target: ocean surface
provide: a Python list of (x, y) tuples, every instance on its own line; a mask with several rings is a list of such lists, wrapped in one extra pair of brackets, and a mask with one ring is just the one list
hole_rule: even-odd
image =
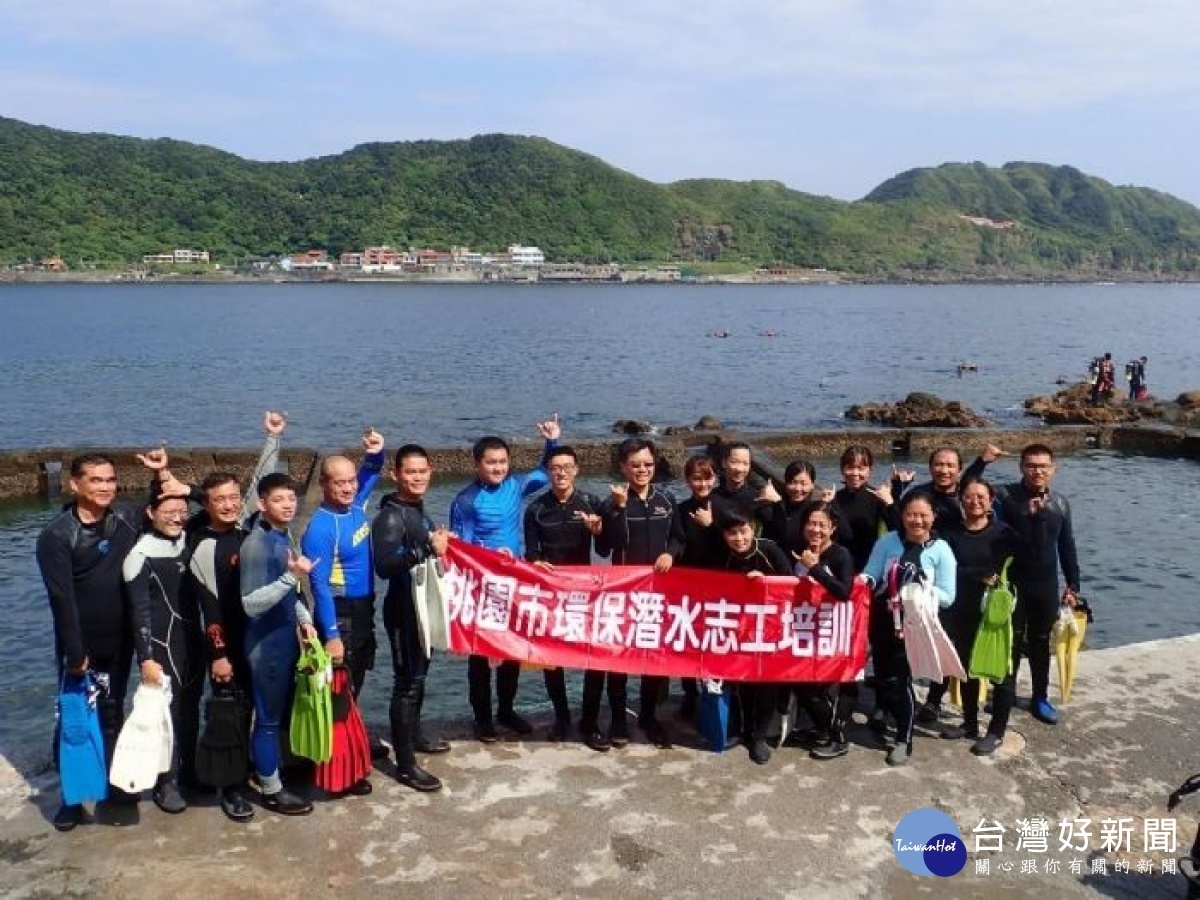
[[(466, 445), (483, 433), (532, 438), (536, 420), (558, 411), (568, 436), (606, 436), (616, 418), (645, 418), (656, 425), (691, 424), (707, 413), (738, 429), (786, 429), (841, 425), (843, 410), (853, 403), (899, 399), (917, 389), (960, 400), (1006, 424), (1024, 422), (1019, 410), (1023, 398), (1054, 391), (1056, 378), (1081, 379), (1091, 358), (1110, 350), (1118, 363), (1145, 354), (1150, 392), (1166, 398), (1200, 385), (1200, 285), (994, 286), (701, 286), (273, 284), (259, 285), (0, 285), (0, 449), (89, 445), (141, 446), (164, 440), (180, 446), (258, 446), (261, 411), (270, 408), (290, 413), (289, 439), (303, 446), (344, 446), (370, 424), (389, 435), (439, 445)], [(959, 362), (975, 363), (980, 371), (957, 377)]]
[[(261, 286), (0, 286), (0, 449), (56, 445), (258, 445), (261, 410), (282, 407), (290, 412), (289, 442), (319, 446), (351, 444), (366, 423), (382, 429), (393, 448), (405, 440), (464, 445), (486, 431), (532, 439), (535, 420), (556, 411), (570, 436), (604, 437), (615, 419), (634, 415), (660, 424), (689, 423), (703, 413), (749, 429), (835, 426), (849, 403), (898, 397), (918, 388), (961, 400), (1003, 421), (1017, 423), (1023, 397), (1053, 390), (1056, 376), (1081, 377), (1089, 357), (1110, 349), (1118, 361), (1147, 354), (1151, 393), (1167, 397), (1200, 385), (1200, 286), (942, 287), (773, 286), (755, 287), (265, 285)], [(1088, 645), (1103, 647), (1200, 631), (1194, 568), (1198, 515), (1194, 487), (1200, 464), (1095, 451), (1061, 459), (1056, 484), (1072, 501), (1086, 595), (1098, 613)], [(10, 638), (0, 670), (0, 755), (29, 759), (30, 748), (49, 747), (55, 686), (51, 621), (32, 551), (36, 535), (55, 510), (43, 502), (0, 504), (0, 617)], [(434, 718), (466, 718), (464, 662), (439, 657), (431, 674), (428, 708)], [(362, 700), (369, 723), (385, 724), (391, 662), (383, 645)], [(538, 671), (523, 673), (519, 707), (534, 714), (549, 710)], [(461, 481), (439, 480), (426, 505), (441, 522)], [(1015, 463), (1005, 459), (992, 468), (995, 481), (1015, 479)], [(979, 364), (981, 372), (958, 378), (954, 366), (962, 360)], [(821, 483), (836, 481), (835, 463), (818, 464)], [(584, 485), (603, 494), (607, 485), (594, 479)], [(711, 338), (713, 329), (728, 329), (730, 338)]]

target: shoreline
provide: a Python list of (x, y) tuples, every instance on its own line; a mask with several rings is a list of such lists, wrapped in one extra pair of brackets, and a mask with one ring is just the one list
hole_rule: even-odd
[[(1037, 439), (1063, 455), (1097, 448), (1149, 456), (1200, 459), (1200, 431), (1157, 425), (1040, 425), (1032, 422), (1029, 428), (928, 429), (870, 428), (820, 429), (782, 432), (688, 431), (681, 433), (643, 435), (655, 441), (662, 459), (661, 478), (668, 480), (681, 476), (684, 460), (699, 447), (743, 439), (754, 447), (757, 470), (761, 476), (779, 478), (785, 461), (794, 458), (835, 459), (849, 443), (865, 443), (880, 460), (922, 459), (938, 447), (951, 446), (972, 457), (986, 442), (1014, 448)], [(8, 450), (0, 448), (0, 500), (66, 495), (69, 459), (81, 452), (102, 452), (114, 459), (123, 493), (145, 490), (149, 474), (134, 457), (145, 448), (83, 446)], [(171, 468), (184, 482), (198, 484), (209, 471), (230, 470), (243, 480), (251, 474), (259, 452), (257, 448), (170, 447)], [(326, 452), (337, 452), (358, 459), (362, 448), (323, 451), (284, 443), (280, 460), (307, 492), (316, 490), (315, 471)], [(607, 438), (572, 440), (583, 473), (605, 475), (615, 471), (612, 455), (615, 445), (629, 435), (615, 434)], [(460, 446), (427, 447), (438, 474), (468, 476), (475, 470), (470, 448), (466, 443)], [(536, 467), (541, 453), (541, 445), (515, 441), (511, 447), (514, 468)]]
[(162, 286), (174, 284), (245, 286), (348, 284), (499, 286), (555, 286), (574, 285), (627, 287), (634, 286), (689, 287), (715, 285), (757, 286), (780, 285), (806, 286), (861, 285), (924, 286), (1088, 285), (1099, 287), (1122, 285), (1179, 285), (1200, 284), (1200, 273), (1156, 277), (1147, 273), (1092, 272), (1088, 273), (1045, 273), (1036, 276), (1013, 273), (1001, 274), (917, 273), (888, 277), (841, 272), (814, 272), (801, 275), (760, 275), (753, 272), (726, 274), (702, 274), (670, 280), (651, 277), (614, 280), (595, 278), (570, 279), (486, 278), (474, 273), (371, 275), (343, 275), (315, 277), (282, 273), (263, 275), (218, 272), (210, 275), (160, 275), (140, 276), (130, 272), (0, 272), (0, 287), (22, 285), (88, 285), (107, 284)]

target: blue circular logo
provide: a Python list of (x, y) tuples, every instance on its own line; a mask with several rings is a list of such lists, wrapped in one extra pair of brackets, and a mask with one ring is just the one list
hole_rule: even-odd
[(961, 871), (966, 866), (967, 856), (965, 842), (957, 825), (948, 814), (933, 808), (921, 808), (908, 813), (896, 826), (893, 839), (893, 851), (898, 861), (909, 871), (919, 875), (932, 875), (940, 877), (950, 877)]

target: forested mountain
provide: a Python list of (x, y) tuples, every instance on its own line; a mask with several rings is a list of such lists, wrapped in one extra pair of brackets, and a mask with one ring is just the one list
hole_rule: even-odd
[[(0, 118), (0, 266), (59, 255), (71, 266), (129, 264), (145, 254), (181, 247), (210, 250), (216, 263), (319, 247), (334, 254), (371, 245), (451, 247), (497, 250), (515, 242), (539, 245), (551, 260), (653, 262), (706, 260), (745, 266), (774, 265), (822, 267), (875, 277), (945, 276), (1032, 277), (1060, 274), (1146, 273), (1187, 275), (1200, 269), (1200, 209), (1146, 188), (1117, 187), (1069, 168), (1014, 162), (997, 169), (974, 163), (913, 170), (894, 177), (855, 203), (793, 191), (778, 183), (693, 180), (658, 185), (541, 138), (491, 134), (466, 140), (365, 144), (340, 154), (296, 162), (262, 163), (187, 142), (72, 133)], [(983, 220), (1012, 220), (1012, 227), (995, 227)]]

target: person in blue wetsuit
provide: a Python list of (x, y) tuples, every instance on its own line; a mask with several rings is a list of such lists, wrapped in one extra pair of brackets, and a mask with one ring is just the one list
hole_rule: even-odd
[(417, 763), (415, 753), (439, 754), (451, 750), (448, 742), (425, 735), (420, 720), (430, 659), (421, 644), (413, 594), (412, 568), (432, 555), (444, 556), (450, 533), (443, 527), (436, 528), (425, 512), (424, 501), (433, 473), (427, 451), (419, 445), (405, 444), (396, 452), (393, 475), (398, 491), (383, 498), (372, 526), (372, 551), (375, 574), (388, 582), (383, 604), (384, 625), (392, 655), (393, 684), (389, 713), (392, 742), (396, 758), (397, 781), (417, 791), (430, 792), (442, 789), (442, 781)]
[[(546, 442), (543, 456), (537, 468), (528, 473), (514, 474), (509, 472), (510, 458), (509, 447), (503, 439), (493, 436), (481, 438), (473, 446), (476, 480), (456, 496), (450, 510), (451, 531), (465, 541), (515, 557), (522, 556), (522, 501), (524, 497), (546, 486), (549, 480), (546, 463), (549, 453), (557, 446), (561, 429), (556, 414), (552, 419), (539, 423), (538, 430)], [(514, 711), (514, 702), (517, 691), (520, 663), (510, 660), (500, 663), (497, 674), (498, 713), (493, 718), (490, 669), (487, 657), (471, 655), (468, 661), (469, 700), (473, 710), (475, 735), (481, 742), (490, 743), (498, 740), (496, 721), (520, 735), (532, 733), (532, 726)]]
[(374, 627), (375, 603), (370, 534), (371, 527), (365, 507), (379, 479), (384, 460), (384, 437), (373, 429), (368, 429), (362, 439), (365, 455), (357, 472), (353, 461), (340, 455), (326, 457), (321, 464), (319, 479), (323, 500), (312, 516), (302, 538), (301, 551), (314, 565), (310, 583), (313, 594), (315, 625), (334, 664), (344, 663), (349, 670), (355, 696), (361, 691), (367, 671), (373, 668), (376, 646)]
[(247, 618), (245, 649), (251, 671), (255, 712), (252, 740), (252, 752), (264, 808), (285, 815), (305, 815), (312, 811), (311, 802), (284, 789), (280, 774), (280, 729), (286, 712), (299, 653), (297, 630), (305, 641), (316, 635), (310, 612), (300, 592), (300, 580), (313, 571), (313, 563), (293, 549), (293, 539), (287, 530), (297, 511), (295, 484), (284, 473), (272, 473), (259, 480), (257, 487), (260, 516), (242, 544), (239, 563), (242, 602)]

